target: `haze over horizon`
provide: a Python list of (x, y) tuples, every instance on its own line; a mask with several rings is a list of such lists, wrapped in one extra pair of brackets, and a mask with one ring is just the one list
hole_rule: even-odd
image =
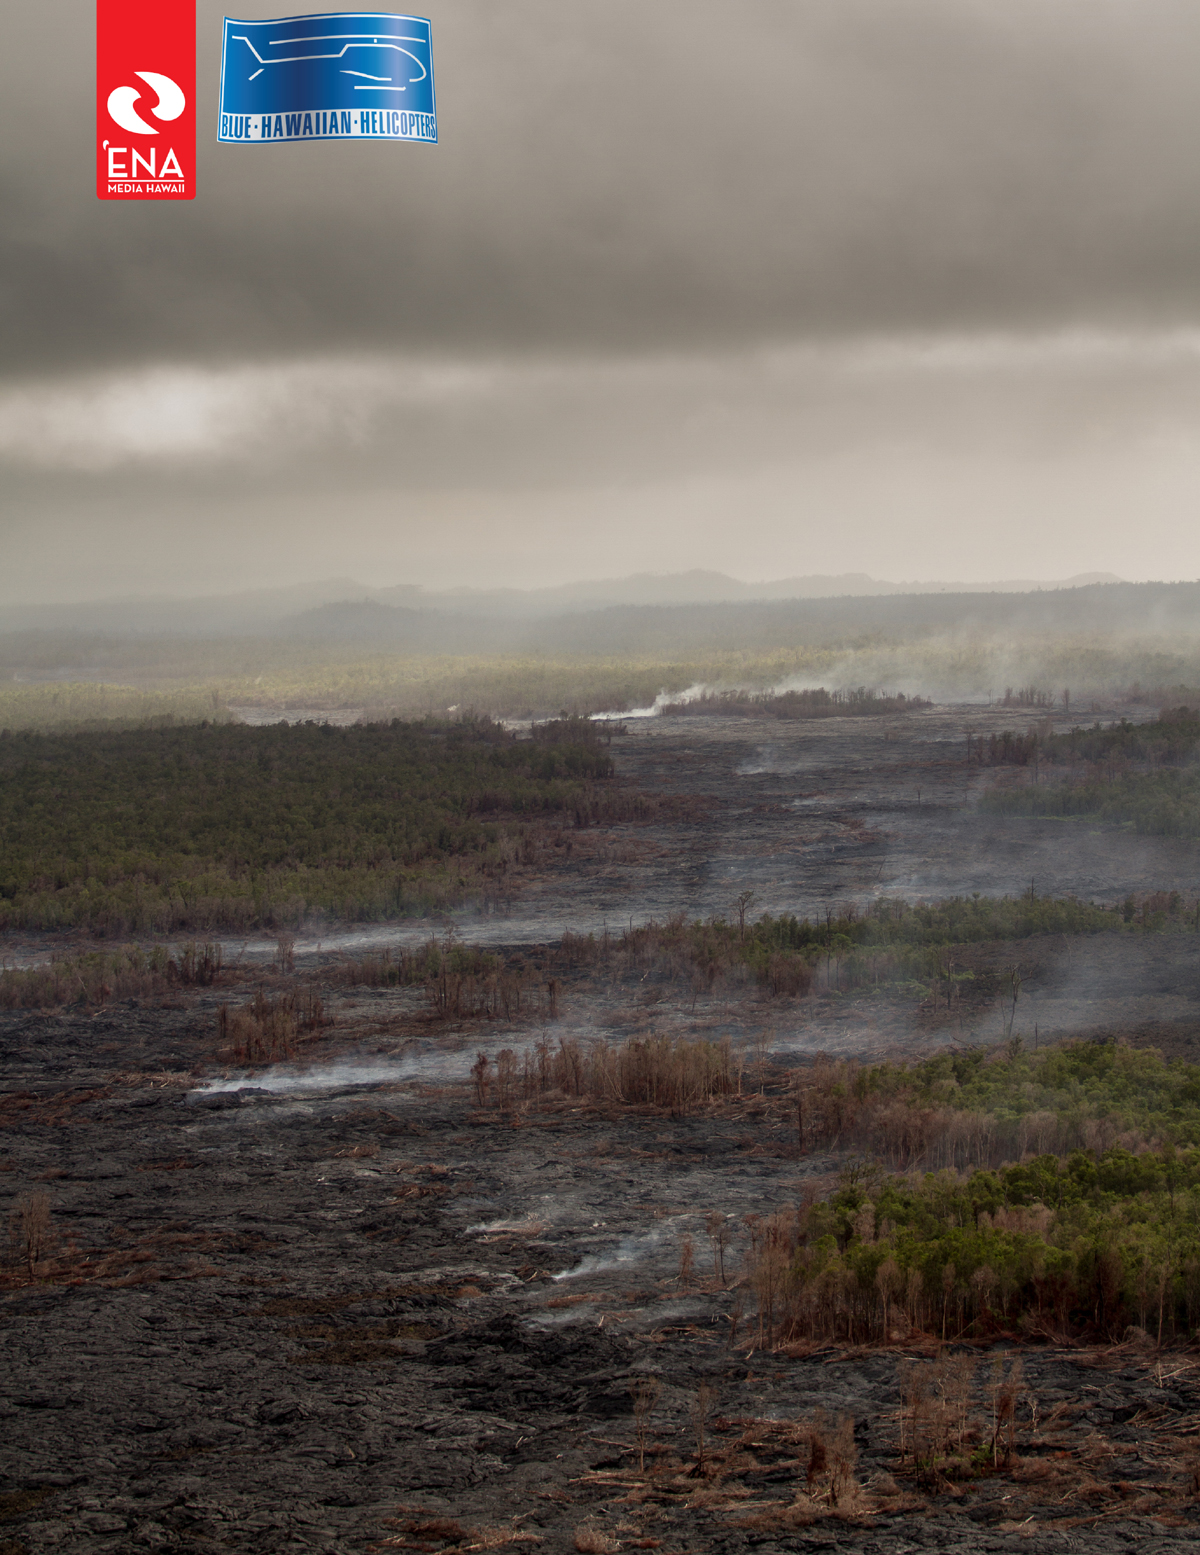
[(742, 600), (847, 598), (891, 594), (1026, 592), (1135, 581), (1175, 582), (1193, 580), (1127, 580), (1110, 573), (1082, 573), (1066, 578), (888, 580), (862, 573), (818, 574), (798, 577), (743, 579), (703, 568), (673, 573), (635, 573), (617, 577), (570, 578), (537, 587), (450, 585), (440, 589), (412, 581), (367, 584), (350, 577), (309, 578), (293, 583), (213, 591), (179, 580), (175, 587), (152, 592), (109, 591), (11, 601), (0, 599), (0, 630), (12, 618), (36, 619), (38, 610), (61, 611), (77, 605), (101, 608), (145, 604), (259, 601), (281, 612), (326, 603), (372, 600), (409, 605), (512, 601), (513, 608), (570, 609), (615, 603), (698, 603)]
[[(83, 0), (49, 0), (0, 21), (0, 169), (7, 215), (0, 237), (0, 604), (206, 594), (352, 578), (365, 587), (527, 589), (697, 569), (763, 582), (851, 573), (934, 584), (1109, 574), (1136, 581), (1200, 576), (1200, 271), (1200, 100), (1194, 86), (1200, 15), (1182, 0), (1016, 0), (1002, 8), (974, 0), (746, 0), (735, 16), (704, 0), (682, 15), (613, 0), (603, 8), (431, 0), (440, 145), (216, 146), (216, 69), (222, 5), (199, 0), (200, 158), (197, 200), (184, 205), (106, 205), (91, 195), (92, 7)], [(46, 113), (43, 73), (28, 67), (47, 31), (56, 39), (56, 111)]]

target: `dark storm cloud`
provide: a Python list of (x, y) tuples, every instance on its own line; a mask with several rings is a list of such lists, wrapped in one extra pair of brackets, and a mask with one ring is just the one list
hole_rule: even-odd
[[(644, 351), (860, 332), (1047, 328), (1076, 323), (1161, 326), (1193, 320), (1200, 299), (1199, 12), (1192, 0), (743, 0), (737, 5), (560, 4), (560, 0), (430, 2), (441, 133), (440, 146), (217, 147), (214, 137), (220, 4), (199, 0), (201, 93), (199, 199), (187, 205), (104, 205), (91, 194), (91, 5), (84, 0), (45, 0), (8, 12), (2, 25), (0, 302), (5, 369), (14, 374), (142, 361), (330, 351)], [(236, 14), (273, 15), (288, 7), (231, 3)]]
[(200, 0), (200, 198), (186, 205), (111, 205), (94, 199), (91, 0), (41, 0), (0, 19), (0, 555), (0, 599), (68, 598), (134, 590), (205, 591), (326, 576), (512, 586), (700, 565), (752, 578), (867, 569), (882, 577), (973, 578), (1109, 570), (1129, 577), (1197, 575), (1195, 510), (1200, 484), (1200, 158), (1200, 8), (1183, 0), (746, 0), (734, 7), (427, 0), (433, 21), (441, 145), (218, 146), (214, 140), (220, 16), (288, 12), (277, 0)]

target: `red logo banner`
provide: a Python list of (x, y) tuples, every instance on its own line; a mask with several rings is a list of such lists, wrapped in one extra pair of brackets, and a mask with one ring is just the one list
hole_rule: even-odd
[(196, 103), (196, 35), (195, 0), (97, 0), (97, 197), (106, 200), (177, 200), (195, 197)]

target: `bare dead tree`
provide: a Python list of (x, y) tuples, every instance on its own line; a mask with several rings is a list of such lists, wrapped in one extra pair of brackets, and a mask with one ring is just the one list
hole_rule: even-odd
[(506, 1048), (498, 1053), (496, 1062), (498, 1106), (503, 1110), (508, 1108), (512, 1103), (515, 1091), (517, 1071), (517, 1058), (514, 1051)]
[(487, 1054), (478, 1050), (476, 1060), (471, 1069), (476, 1104), (481, 1107), (486, 1104), (490, 1083), (490, 1060)]
[(723, 1288), (726, 1283), (724, 1256), (730, 1237), (728, 1224), (724, 1215), (718, 1211), (713, 1211), (706, 1217), (705, 1228), (713, 1247), (714, 1265), (714, 1272)]
[(48, 1253), (52, 1238), (52, 1226), (49, 1195), (43, 1190), (37, 1190), (26, 1195), (17, 1201), (12, 1210), (10, 1222), (10, 1244), (15, 1261), (26, 1265), (30, 1279), (35, 1279), (38, 1267)]
[(644, 1473), (644, 1464), (650, 1417), (661, 1393), (662, 1384), (657, 1376), (647, 1375), (637, 1379), (630, 1385), (629, 1390), (633, 1403), (635, 1427), (639, 1458), (639, 1472)]
[(740, 939), (744, 941), (746, 918), (747, 914), (757, 901), (756, 893), (750, 890), (744, 890), (738, 895), (733, 905), (738, 917)]
[(707, 1422), (713, 1406), (715, 1391), (711, 1384), (703, 1380), (699, 1385), (691, 1410), (691, 1420), (695, 1434), (696, 1444), (697, 1472), (703, 1475), (704, 1469)]

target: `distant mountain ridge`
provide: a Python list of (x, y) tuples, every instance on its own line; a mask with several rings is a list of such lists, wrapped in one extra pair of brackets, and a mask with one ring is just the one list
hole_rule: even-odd
[[(499, 614), (553, 614), (618, 605), (706, 604), (738, 601), (864, 597), (898, 594), (965, 593), (1022, 593), (1124, 581), (1112, 573), (1085, 573), (1060, 581), (1016, 580), (977, 583), (957, 582), (889, 582), (861, 573), (801, 575), (773, 581), (746, 582), (715, 571), (692, 569), (674, 574), (638, 573), (619, 578), (578, 582), (530, 590), (484, 590), (467, 588), (421, 593), (420, 602), (451, 610), (458, 601)], [(406, 592), (403, 603), (415, 603)], [(388, 601), (384, 590), (375, 596)]]
[[(584, 613), (615, 607), (713, 605), (765, 601), (848, 599), (903, 595), (1023, 594), (1122, 583), (1115, 574), (1091, 572), (1056, 581), (1016, 579), (987, 582), (888, 582), (860, 573), (806, 575), (771, 581), (746, 582), (715, 571), (694, 568), (680, 573), (645, 573), (524, 590), (459, 588), (432, 591), (420, 585), (365, 586), (349, 578), (191, 598), (149, 597), (82, 602), (0, 606), (0, 631), (40, 630), (201, 635), (276, 633), (283, 622), (336, 606), (370, 604), (399, 607), (407, 612), (516, 621)], [(348, 635), (372, 635), (351, 610), (338, 617)]]
[(503, 615), (477, 609), (420, 609), (368, 599), (320, 606), (277, 622), (272, 632), (281, 639), (366, 645), (378, 651), (471, 655), (495, 653), (666, 657), (852, 643), (872, 636), (895, 642), (941, 634), (965, 640), (979, 636), (1011, 639), (1082, 634), (1096, 638), (1151, 637), (1167, 633), (1200, 634), (1200, 583), (1116, 583), (1021, 592), (889, 594), (646, 604), (601, 604), (539, 615)]

